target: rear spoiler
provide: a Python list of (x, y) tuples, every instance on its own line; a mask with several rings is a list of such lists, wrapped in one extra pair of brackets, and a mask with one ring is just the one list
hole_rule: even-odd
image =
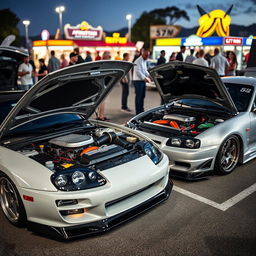
[(245, 76), (251, 76), (256, 77), (256, 39), (253, 39), (250, 50), (249, 57), (247, 65), (247, 68), (245, 70)]

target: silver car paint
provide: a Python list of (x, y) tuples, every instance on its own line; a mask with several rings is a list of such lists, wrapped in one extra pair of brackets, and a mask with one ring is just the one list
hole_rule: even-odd
[[(256, 157), (256, 138), (255, 134), (256, 124), (256, 113), (251, 112), (256, 93), (256, 79), (247, 77), (228, 77), (223, 79), (223, 81), (229, 83), (248, 84), (254, 87), (254, 92), (250, 103), (246, 112), (237, 113), (237, 115), (226, 121), (206, 130), (194, 138), (200, 139), (201, 145), (199, 149), (190, 149), (167, 146), (166, 143), (168, 138), (140, 131), (143, 134), (149, 137), (158, 144), (162, 151), (168, 155), (171, 169), (183, 172), (191, 172), (195, 173), (200, 172), (205, 172), (213, 169), (218, 151), (223, 141), (231, 135), (236, 135), (239, 137), (242, 144), (242, 156), (239, 162), (244, 163)], [(129, 120), (128, 125), (133, 126), (131, 121), (136, 119), (138, 120), (147, 114), (151, 112), (165, 108), (165, 106), (161, 106), (149, 110)], [(209, 160), (212, 160), (211, 167), (200, 169), (200, 166)], [(191, 167), (186, 167), (176, 164), (178, 162), (188, 163)], [(254, 126), (250, 127), (252, 123)], [(253, 143), (249, 144), (251, 140)], [(250, 128), (250, 131), (246, 130)], [(170, 102), (169, 105), (173, 103)]]

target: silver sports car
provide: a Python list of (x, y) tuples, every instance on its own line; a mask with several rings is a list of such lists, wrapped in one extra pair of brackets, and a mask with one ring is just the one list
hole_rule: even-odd
[(171, 62), (151, 69), (150, 73), (165, 104), (149, 110), (134, 117), (128, 122), (128, 126), (139, 131), (153, 140), (168, 155), (170, 162), (170, 175), (188, 179), (199, 179), (215, 172), (221, 174), (228, 174), (234, 170), (238, 162), (245, 163), (256, 156), (256, 101), (255, 96), (256, 78), (242, 77), (228, 77), (220, 79), (215, 70), (201, 66), (179, 62)]
[(100, 103), (113, 87), (132, 67), (131, 63), (119, 61), (100, 61), (72, 66), (49, 74), (35, 85), (16, 103), (17, 97), (8, 97), (8, 92), (4, 92), (4, 97), (0, 97), (1, 109), (1, 118), (7, 115), (0, 127), (0, 200), (2, 211), (10, 222), (17, 226), (26, 226), (30, 230), (66, 239), (105, 231), (129, 219), (167, 199), (170, 193), (172, 185), (168, 173), (168, 157), (160, 152), (156, 144), (137, 132), (122, 126), (95, 120), (88, 120)]

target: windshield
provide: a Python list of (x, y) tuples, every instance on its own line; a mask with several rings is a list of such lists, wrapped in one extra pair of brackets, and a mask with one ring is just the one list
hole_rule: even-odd
[(9, 134), (15, 134), (27, 132), (37, 132), (46, 129), (56, 126), (60, 127), (66, 125), (70, 123), (74, 123), (74, 122), (83, 120), (81, 116), (74, 114), (56, 114), (58, 115), (54, 115), (45, 117), (31, 121), (11, 130)]
[(249, 85), (239, 84), (229, 83), (225, 83), (226, 88), (227, 88), (229, 93), (231, 96), (233, 101), (236, 106), (236, 107), (239, 112), (243, 112), (247, 111), (248, 107), (252, 97), (254, 88), (253, 87)]

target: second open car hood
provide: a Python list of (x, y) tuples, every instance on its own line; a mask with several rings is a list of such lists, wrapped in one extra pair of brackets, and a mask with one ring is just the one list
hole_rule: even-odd
[(0, 56), (3, 57), (11, 58), (17, 60), (18, 62), (23, 60), (23, 58), (29, 56), (28, 52), (25, 50), (18, 48), (10, 46), (0, 46)]
[(99, 61), (93, 62), (85, 63), (68, 67), (49, 74), (32, 87), (19, 101), (2, 123), (0, 127), (0, 138), (11, 129), (19, 125), (42, 117), (62, 113), (67, 113), (82, 114), (85, 118), (89, 118), (93, 114), (97, 107), (103, 100), (113, 87), (122, 77), (126, 75), (133, 65), (132, 63), (121, 61)]
[(211, 68), (206, 67), (182, 62), (174, 61), (155, 67), (149, 71), (154, 81), (159, 92), (165, 103), (168, 103), (175, 99), (188, 98), (195, 98), (206, 99), (217, 103), (229, 109), (230, 112), (235, 114), (237, 111), (236, 107), (224, 84), (215, 70)]

